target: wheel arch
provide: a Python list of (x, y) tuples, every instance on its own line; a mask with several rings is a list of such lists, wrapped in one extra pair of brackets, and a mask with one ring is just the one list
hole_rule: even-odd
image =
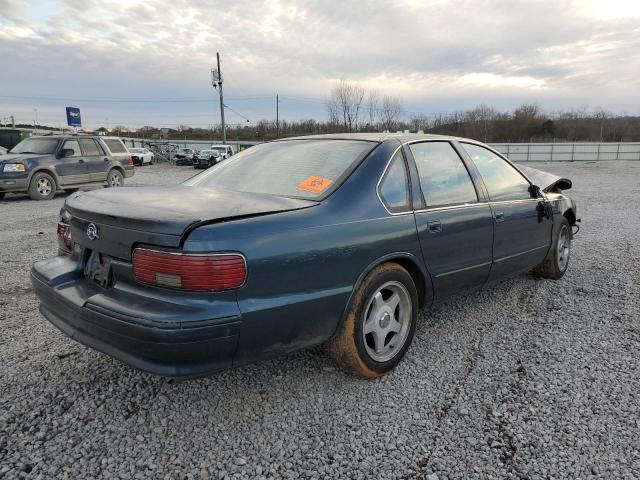
[(112, 172), (111, 171), (115, 170), (119, 171), (122, 175), (124, 178), (125, 176), (125, 171), (123, 167), (119, 165), (113, 165), (107, 172), (107, 177), (108, 179), (108, 175)]
[(44, 166), (40, 166), (32, 170), (28, 177), (27, 186), (28, 189), (31, 184), (31, 182), (34, 176), (39, 173), (46, 173), (50, 175), (53, 179), (55, 183), (56, 189), (63, 187), (59, 178), (54, 169), (49, 167)]
[(576, 224), (577, 220), (575, 212), (573, 208), (569, 207), (563, 212), (563, 216), (568, 220), (570, 225), (572, 226)]
[(430, 274), (419, 259), (414, 255), (408, 252), (395, 252), (383, 256), (370, 263), (360, 274), (357, 279), (341, 316), (340, 322), (337, 326), (334, 334), (339, 331), (341, 326), (345, 321), (353, 297), (368, 274), (377, 267), (385, 263), (396, 263), (405, 268), (412, 278), (417, 289), (419, 308), (421, 309), (431, 304), (433, 300), (433, 286)]

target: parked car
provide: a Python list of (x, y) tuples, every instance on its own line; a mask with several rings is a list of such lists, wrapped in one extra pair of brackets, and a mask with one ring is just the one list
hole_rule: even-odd
[[(134, 167), (128, 153), (124, 155), (114, 154), (103, 141), (103, 137), (87, 135), (50, 135), (46, 136), (32, 136), (22, 141), (0, 159), (0, 199), (8, 192), (27, 192), (34, 200), (46, 200), (52, 198), (58, 190), (76, 190), (81, 187), (99, 184), (116, 187), (124, 185), (124, 179), (134, 174)], [(115, 142), (111, 141), (113, 148), (119, 150)], [(127, 150), (118, 138), (122, 149)]]
[(528, 269), (545, 278), (560, 279), (567, 270), (577, 212), (575, 202), (561, 191), (571, 187), (570, 180), (533, 170), (523, 171), (491, 148), (477, 141), (434, 135), (346, 134), (303, 137), (261, 144), (240, 153), (177, 186), (128, 188), (75, 194), (67, 199), (57, 228), (61, 257), (34, 263), (31, 279), (45, 317), (70, 337), (140, 369), (166, 376), (193, 377), (323, 343), (340, 366), (363, 377), (376, 377), (392, 369), (405, 354), (415, 333), (418, 310)]
[(193, 163), (194, 169), (209, 168), (217, 163), (222, 160), (221, 154), (216, 150), (202, 150), (197, 153), (194, 158)]
[(225, 159), (231, 157), (234, 153), (232, 146), (228, 145), (219, 144), (217, 145), (212, 145), (210, 150), (214, 150), (218, 152), (222, 158), (223, 159)]
[(195, 152), (192, 148), (179, 148), (175, 153), (173, 157), (176, 165), (184, 166), (185, 165), (193, 165), (193, 163)]
[(155, 159), (154, 153), (146, 148), (128, 148), (128, 150), (131, 155), (134, 165), (138, 165), (142, 166), (146, 164), (151, 165), (154, 163), (154, 157)]

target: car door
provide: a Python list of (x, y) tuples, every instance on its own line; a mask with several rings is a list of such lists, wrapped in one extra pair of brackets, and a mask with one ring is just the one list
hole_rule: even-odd
[(420, 188), (426, 207), (415, 211), (415, 219), (424, 261), (432, 277), (435, 299), (439, 301), (464, 290), (481, 287), (488, 278), (492, 262), (493, 220), (491, 210), (482, 192), (475, 183), (465, 163), (452, 144), (446, 141), (428, 141), (408, 144), (408, 153), (417, 168)]
[(89, 176), (86, 161), (79, 143), (78, 139), (66, 139), (60, 148), (60, 153), (66, 150), (69, 151), (69, 155), (59, 158), (54, 167), (57, 175), (62, 185), (68, 185), (86, 183), (89, 181)]
[(96, 182), (106, 181), (106, 177), (110, 161), (101, 146), (99, 146), (95, 140), (91, 138), (84, 138), (79, 140), (81, 146), (84, 152), (84, 157), (87, 165), (89, 176), (89, 181)]
[(486, 147), (470, 143), (460, 143), (477, 169), (487, 191), (495, 222), (493, 253), (493, 264), (489, 280), (493, 281), (508, 275), (529, 269), (542, 262), (551, 244), (552, 221), (543, 214), (543, 198), (533, 197), (530, 181), (505, 159)]

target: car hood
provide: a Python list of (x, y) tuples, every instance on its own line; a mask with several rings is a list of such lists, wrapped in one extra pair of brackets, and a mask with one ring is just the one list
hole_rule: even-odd
[(570, 179), (546, 172), (527, 166), (518, 165), (518, 168), (536, 185), (542, 190), (546, 192), (549, 192), (557, 190), (569, 190), (572, 186), (572, 182)]
[(24, 161), (36, 159), (41, 157), (50, 156), (45, 154), (8, 154), (0, 156), (0, 163), (11, 163)]
[(70, 195), (65, 204), (65, 209), (72, 215), (86, 220), (128, 229), (162, 234), (179, 235), (195, 225), (301, 209), (317, 205), (314, 201), (262, 194), (239, 192), (182, 185), (173, 187), (127, 187), (106, 189)]

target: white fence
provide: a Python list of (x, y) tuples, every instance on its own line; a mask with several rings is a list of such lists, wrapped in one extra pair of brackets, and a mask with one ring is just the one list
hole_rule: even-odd
[(509, 143), (489, 144), (495, 149), (515, 162), (538, 161), (598, 161), (621, 160), (631, 160), (640, 161), (640, 142), (616, 143), (590, 143)]

